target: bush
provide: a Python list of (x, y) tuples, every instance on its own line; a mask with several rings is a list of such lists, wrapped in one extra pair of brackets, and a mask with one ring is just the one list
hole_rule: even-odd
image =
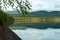
[(0, 11), (0, 20), (2, 20), (3, 24), (4, 25), (9, 27), (12, 23), (13, 25), (13, 17), (12, 17), (8, 15), (4, 12), (1, 10)]

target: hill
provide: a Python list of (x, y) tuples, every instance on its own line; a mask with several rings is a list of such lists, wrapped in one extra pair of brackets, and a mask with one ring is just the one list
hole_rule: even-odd
[[(30, 12), (30, 16), (49, 16), (47, 15), (52, 16), (60, 16), (60, 11), (50, 11), (52, 12), (44, 11), (36, 11), (34, 12)], [(6, 12), (8, 15), (15, 16), (22, 16), (22, 15), (14, 11), (8, 11)]]

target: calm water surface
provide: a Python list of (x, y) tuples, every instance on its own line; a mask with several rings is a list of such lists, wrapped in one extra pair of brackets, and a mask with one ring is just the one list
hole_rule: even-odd
[(49, 29), (51, 28), (47, 29), (43, 29), (45, 30), (40, 29), (36, 29), (28, 28), (25, 30), (13, 30), (16, 34), (24, 40), (60, 40), (60, 29)]

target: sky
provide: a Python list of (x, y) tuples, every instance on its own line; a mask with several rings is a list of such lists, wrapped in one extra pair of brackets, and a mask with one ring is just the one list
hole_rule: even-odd
[[(28, 0), (32, 6), (31, 8), (33, 9), (30, 11), (37, 11), (41, 10), (52, 11), (60, 11), (60, 0)], [(8, 9), (10, 12), (12, 10), (10, 6)]]
[(60, 0), (29, 0), (29, 1), (32, 6), (32, 11), (44, 10), (49, 11), (60, 11)]

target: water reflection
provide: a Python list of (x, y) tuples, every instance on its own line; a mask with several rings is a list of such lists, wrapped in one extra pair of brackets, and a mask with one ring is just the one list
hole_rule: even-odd
[(60, 40), (60, 29), (49, 29), (51, 28), (42, 30), (40, 29), (36, 29), (28, 28), (24, 30), (13, 30), (16, 34), (24, 40)]

